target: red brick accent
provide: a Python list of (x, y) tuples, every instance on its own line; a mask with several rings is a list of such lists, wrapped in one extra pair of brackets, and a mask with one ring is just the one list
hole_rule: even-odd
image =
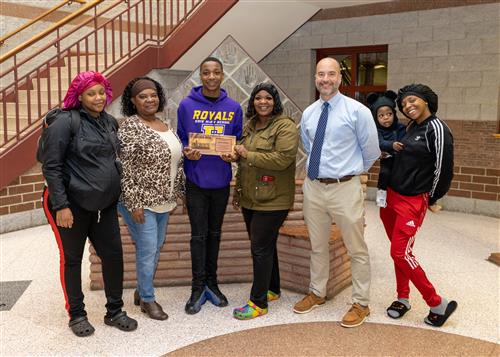
[(489, 176), (493, 176), (500, 177), (500, 169), (489, 169), (488, 167), (486, 174)]
[(460, 190), (450, 189), (448, 193), (448, 195), (453, 196), (455, 196), (469, 198), (471, 197), (471, 192), (469, 191), (464, 191)]
[(35, 202), (40, 200), (41, 198), (41, 194), (38, 192), (32, 192), (34, 193), (23, 194), (22, 197), (23, 202), (31, 202), (35, 201)]
[(486, 200), (496, 200), (498, 195), (494, 193), (476, 192), (471, 192), (472, 199), (473, 198), (474, 198)]
[(34, 188), (33, 184), (26, 184), (28, 185), (24, 185), (10, 186), (8, 190), (9, 191), (9, 195), (19, 194), (22, 193), (33, 192)]
[(483, 192), (484, 190), (484, 185), (482, 184), (477, 184), (460, 182), (459, 187), (460, 185), (460, 189), (474, 191), (478, 191)]
[[(472, 180), (472, 176), (470, 175), (459, 174), (455, 174), (454, 177), (454, 181), (467, 182), (471, 182)], [(460, 170), (460, 167), (456, 167), (457, 170)], [(481, 176), (475, 176), (476, 178)], [(476, 182), (478, 182), (477, 180)]]
[(21, 176), (21, 184), (43, 182), (44, 178), (42, 174), (35, 174), (37, 175), (33, 175)]
[(23, 202), (22, 201), (22, 196), (20, 195), (17, 195), (13, 196), (9, 196), (0, 198), (0, 206), (6, 206), (15, 204)]
[(461, 167), (460, 172), (464, 174), (484, 175), (485, 175), (486, 171), (484, 168), (472, 167)]
[(17, 178), (8, 186), (3, 188), (0, 192), (0, 215), (4, 215), (14, 213), (32, 210), (35, 208), (41, 208), (40, 200), (44, 186), (44, 180), (39, 163), (21, 176)]
[(9, 208), (9, 213), (15, 213), (19, 212), (28, 211), (34, 209), (34, 202), (30, 202), (28, 203), (24, 203), (15, 205), (11, 205)]
[(496, 193), (500, 193), (500, 186), (498, 185), (485, 185), (485, 191), (488, 192)]
[[(497, 177), (487, 176), (473, 176), (472, 178), (472, 182), (482, 183), (489, 184), (494, 184), (494, 185), (498, 184), (498, 179)], [(456, 176), (455, 179), (457, 179)], [(463, 180), (461, 181), (466, 181), (464, 180)]]

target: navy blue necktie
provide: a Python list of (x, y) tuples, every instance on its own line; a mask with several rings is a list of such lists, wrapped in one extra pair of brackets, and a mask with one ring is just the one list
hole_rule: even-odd
[(318, 178), (320, 161), (321, 159), (321, 153), (324, 140), (325, 133), (328, 119), (329, 102), (324, 102), (322, 107), (322, 111), (318, 123), (311, 152), (309, 160), (308, 173), (308, 177), (312, 180)]

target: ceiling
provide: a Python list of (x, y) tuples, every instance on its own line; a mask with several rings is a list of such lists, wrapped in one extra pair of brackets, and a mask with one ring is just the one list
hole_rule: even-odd
[(207, 56), (230, 34), (255, 61), (259, 62), (263, 58), (319, 11), (324, 8), (331, 8), (369, 4), (379, 2), (387, 2), (388, 0), (325, 0), (320, 1), (312, 0), (240, 0), (189, 50), (173, 65), (171, 69), (184, 70), (194, 70), (203, 59)]

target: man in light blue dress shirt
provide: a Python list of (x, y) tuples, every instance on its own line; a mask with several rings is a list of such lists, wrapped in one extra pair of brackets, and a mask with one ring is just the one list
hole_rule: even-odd
[(332, 222), (336, 223), (341, 230), (343, 239), (351, 258), (352, 287), (352, 306), (342, 319), (341, 326), (346, 327), (353, 327), (361, 325), (369, 314), (370, 264), (368, 251), (364, 238), (364, 197), (359, 175), (367, 171), (380, 156), (377, 132), (370, 110), (362, 104), (338, 92), (341, 81), (340, 64), (333, 58), (325, 58), (318, 62), (316, 69), (315, 84), (320, 94), (320, 98), (304, 110), (301, 122), (301, 140), (308, 156), (307, 165), (308, 173), (303, 186), (303, 211), (311, 242), (310, 283), (310, 292), (294, 306), (295, 313), (306, 313), (325, 303), (326, 292), (329, 275), (329, 244)]

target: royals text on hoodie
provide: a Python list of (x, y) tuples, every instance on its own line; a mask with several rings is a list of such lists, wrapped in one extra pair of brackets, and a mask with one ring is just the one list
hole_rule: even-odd
[[(220, 96), (214, 101), (209, 100), (203, 95), (202, 86), (192, 88), (188, 96), (182, 100), (177, 111), (178, 124), (177, 129), (178, 135), (182, 142), (183, 146), (188, 147), (189, 133), (197, 133), (217, 135), (233, 135), (240, 139), (242, 131), (242, 123), (243, 119), (241, 107), (237, 102), (228, 97), (224, 89), (220, 89)], [(215, 189), (228, 186), (232, 177), (231, 164), (224, 161), (218, 156), (208, 155), (202, 155), (201, 160), (190, 160), (186, 158), (184, 162), (184, 170), (187, 179), (202, 188)]]

